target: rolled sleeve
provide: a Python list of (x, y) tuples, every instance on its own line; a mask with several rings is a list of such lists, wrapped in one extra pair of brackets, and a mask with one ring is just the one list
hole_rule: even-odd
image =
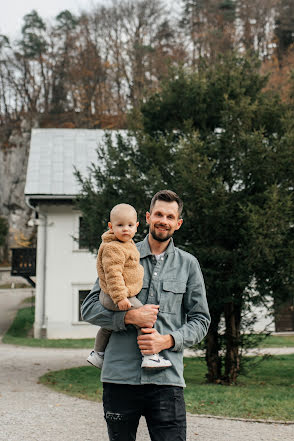
[(179, 331), (175, 331), (170, 333), (174, 340), (174, 345), (170, 350), (175, 352), (179, 352), (183, 351), (184, 347), (184, 342), (182, 333)]

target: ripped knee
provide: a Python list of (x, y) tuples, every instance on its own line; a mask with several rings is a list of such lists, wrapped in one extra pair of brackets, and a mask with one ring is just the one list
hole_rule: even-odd
[(126, 417), (126, 415), (119, 413), (108, 411), (107, 410), (104, 416), (106, 421), (109, 422), (123, 422), (127, 420)]

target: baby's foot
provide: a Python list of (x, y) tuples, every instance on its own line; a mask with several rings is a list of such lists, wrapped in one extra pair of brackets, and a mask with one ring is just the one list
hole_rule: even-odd
[(87, 359), (88, 362), (94, 366), (101, 369), (103, 364), (104, 358), (104, 353), (99, 353), (93, 350), (90, 354)]
[(141, 366), (142, 368), (151, 369), (164, 369), (172, 366), (172, 363), (158, 354), (153, 354), (151, 355), (147, 355), (143, 356), (143, 358)]

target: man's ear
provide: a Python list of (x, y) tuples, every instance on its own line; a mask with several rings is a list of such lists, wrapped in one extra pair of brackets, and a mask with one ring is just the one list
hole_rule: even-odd
[(176, 230), (178, 230), (181, 226), (183, 222), (183, 219), (178, 219), (177, 224)]
[(111, 222), (108, 222), (108, 227), (111, 231), (112, 230), (112, 226)]
[(146, 221), (148, 225), (150, 222), (150, 212), (147, 211), (146, 214)]

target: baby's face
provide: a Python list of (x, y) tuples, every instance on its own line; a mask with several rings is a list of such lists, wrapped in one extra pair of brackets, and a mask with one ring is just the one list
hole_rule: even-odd
[(112, 218), (112, 222), (109, 222), (109, 227), (115, 235), (117, 239), (123, 242), (126, 242), (133, 238), (137, 230), (138, 223), (136, 214), (130, 210), (124, 210), (120, 213), (116, 213)]

